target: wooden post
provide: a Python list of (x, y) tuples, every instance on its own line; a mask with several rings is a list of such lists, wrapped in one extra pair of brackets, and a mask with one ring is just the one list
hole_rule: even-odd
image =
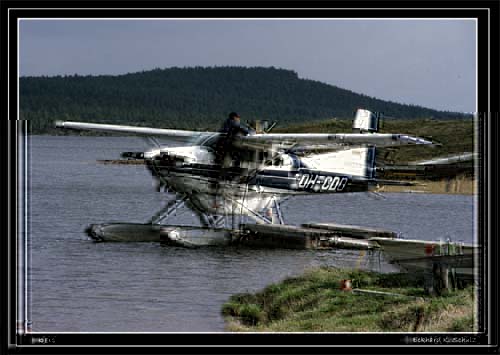
[(425, 272), (424, 277), (424, 289), (426, 293), (430, 295), (434, 295), (435, 294), (434, 283), (434, 273), (432, 272)]
[(440, 275), (442, 288), (440, 294), (444, 292), (448, 292), (450, 290), (449, 283), (449, 270), (448, 265), (444, 264), (441, 264), (440, 269)]
[(451, 186), (452, 182), (451, 183), (451, 178), (448, 178), (446, 179), (445, 192), (449, 193), (447, 192), (450, 192), (451, 188), (450, 190)]
[(437, 262), (433, 262), (432, 277), (432, 295), (440, 295), (441, 287), (440, 270), (439, 263)]
[(456, 291), (457, 289), (457, 281), (456, 272), (455, 268), (451, 268), (450, 271), (451, 286), (453, 291)]
[(433, 290), (436, 295), (441, 295), (450, 291), (449, 283), (449, 270), (448, 265), (435, 262), (433, 265)]

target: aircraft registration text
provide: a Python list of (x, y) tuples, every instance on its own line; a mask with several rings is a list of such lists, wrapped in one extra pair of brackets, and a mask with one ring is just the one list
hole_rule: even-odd
[(323, 191), (340, 192), (344, 190), (347, 185), (348, 181), (348, 177), (342, 176), (328, 176), (317, 174), (297, 174), (296, 176), (298, 188), (307, 190), (311, 189), (315, 191)]

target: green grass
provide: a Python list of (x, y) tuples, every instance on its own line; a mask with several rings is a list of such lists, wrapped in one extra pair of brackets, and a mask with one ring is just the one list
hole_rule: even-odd
[[(222, 308), (227, 324), (227, 329), (231, 331), (302, 332), (328, 331), (333, 332), (376, 332), (441, 331), (471, 331), (474, 327), (474, 293), (472, 287), (452, 292), (445, 296), (424, 299), (423, 282), (421, 277), (409, 278), (407, 274), (380, 274), (371, 272), (324, 268), (309, 270), (303, 276), (287, 279), (277, 284), (272, 284), (256, 294), (239, 294), (232, 296)], [(382, 291), (401, 294), (403, 296), (387, 296), (360, 294), (340, 290), (340, 282), (344, 279), (352, 280), (354, 288)]]

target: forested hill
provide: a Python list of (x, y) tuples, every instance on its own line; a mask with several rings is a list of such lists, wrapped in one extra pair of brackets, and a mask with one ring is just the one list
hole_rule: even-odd
[(20, 118), (31, 120), (33, 133), (54, 133), (53, 120), (66, 120), (113, 123), (169, 128), (194, 129), (216, 129), (232, 110), (241, 114), (242, 120), (265, 119), (278, 121), (281, 126), (294, 123), (301, 123), (337, 117), (352, 119), (355, 109), (361, 107), (400, 119), (423, 118), (450, 119), (461, 115), (454, 113), (437, 111), (418, 106), (399, 104), (377, 99), (316, 81), (300, 79), (295, 71), (272, 68), (216, 67), (158, 69), (116, 76), (92, 76), (20, 77)]

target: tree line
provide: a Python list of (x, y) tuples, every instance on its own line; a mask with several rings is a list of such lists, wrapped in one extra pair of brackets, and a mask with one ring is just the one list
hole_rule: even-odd
[(284, 69), (256, 67), (206, 67), (178, 68), (174, 67), (113, 76), (109, 75), (85, 76), (78, 75), (43, 77), (20, 77), (20, 117), (31, 121), (32, 134), (62, 133), (53, 129), (54, 120), (65, 120), (171, 128), (203, 130), (216, 129), (229, 112), (236, 111), (246, 120), (265, 119), (278, 121), (280, 126), (336, 118), (352, 119), (355, 110), (360, 107), (401, 119), (427, 118), (442, 119), (464, 118), (460, 113), (438, 111), (418, 106), (389, 102), (316, 81), (299, 78), (296, 72)]

